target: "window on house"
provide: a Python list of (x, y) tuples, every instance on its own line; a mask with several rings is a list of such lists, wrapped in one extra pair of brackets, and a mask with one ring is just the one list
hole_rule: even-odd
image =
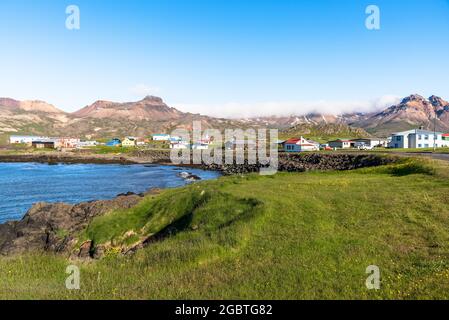
[(429, 140), (429, 135), (425, 135), (424, 138), (425, 140)]
[(422, 136), (420, 135), (418, 135), (418, 140), (421, 140), (422, 138)]
[(401, 138), (403, 137), (399, 136), (396, 136), (396, 141), (401, 141)]
[(422, 144), (418, 144), (418, 148), (421, 148), (422, 146)]
[(424, 147), (427, 148), (429, 147), (429, 144), (425, 144)]

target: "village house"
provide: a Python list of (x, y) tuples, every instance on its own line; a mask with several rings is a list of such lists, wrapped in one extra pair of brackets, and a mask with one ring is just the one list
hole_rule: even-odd
[(207, 150), (209, 147), (209, 145), (205, 143), (194, 143), (194, 145), (193, 143), (191, 147), (192, 149), (193, 150)]
[(188, 142), (186, 141), (175, 141), (177, 142), (172, 142), (170, 145), (170, 149), (188, 149), (190, 146)]
[(117, 147), (121, 146), (121, 140), (117, 138), (115, 138), (111, 140), (106, 143), (106, 146), (113, 147)]
[(284, 142), (284, 151), (287, 152), (295, 152), (314, 151), (318, 151), (319, 149), (319, 143), (305, 139), (304, 137), (299, 137), (301, 138), (296, 138), (288, 139), (288, 140)]
[(99, 143), (96, 141), (84, 140), (80, 140), (80, 141), (77, 146), (77, 148), (84, 148), (93, 147), (97, 145)]
[(74, 138), (57, 138), (56, 141), (57, 145), (56, 147), (69, 149), (78, 147), (79, 142), (80, 144), (80, 139)]
[(170, 139), (170, 135), (168, 134), (153, 134), (152, 137), (153, 141), (169, 141)]
[(12, 135), (11, 137), (10, 135), (9, 142), (11, 144), (26, 144), (30, 145), (35, 141), (40, 141), (49, 139), (49, 137), (37, 136), (26, 136)]
[(333, 148), (342, 149), (350, 148), (355, 146), (355, 144), (352, 140), (348, 139), (335, 139), (337, 140), (329, 141), (328, 143), (329, 147)]
[(53, 140), (43, 140), (39, 141), (33, 141), (31, 145), (32, 145), (33, 148), (40, 149), (55, 149), (57, 146), (56, 142)]
[(356, 148), (359, 147), (366, 147), (370, 148), (379, 147), (387, 147), (388, 142), (387, 141), (386, 139), (374, 138), (360, 138), (356, 139), (352, 139)]
[(169, 139), (170, 142), (177, 142), (182, 141), (182, 138), (178, 136), (171, 136)]
[(134, 137), (126, 137), (121, 143), (122, 147), (136, 147), (137, 145), (137, 139)]
[(389, 148), (422, 148), (445, 147), (449, 147), (449, 140), (443, 139), (443, 133), (420, 129), (414, 129), (406, 131), (394, 133), (391, 136), (391, 140), (389, 144)]

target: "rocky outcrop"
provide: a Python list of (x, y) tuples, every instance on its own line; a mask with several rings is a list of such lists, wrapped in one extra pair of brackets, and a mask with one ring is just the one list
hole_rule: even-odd
[(114, 163), (119, 164), (134, 164), (138, 162), (136, 162), (124, 157), (118, 156), (89, 155), (84, 156), (71, 153), (53, 152), (37, 154), (0, 154), (0, 162), (33, 162), (54, 164), (58, 163), (69, 164), (79, 163), (100, 164)]
[(54, 152), (38, 153), (16, 154), (0, 154), (0, 162), (33, 162), (54, 164), (56, 163), (73, 164), (77, 163), (100, 164), (123, 164), (168, 163), (170, 162), (170, 154), (169, 150), (165, 151), (161, 150), (139, 150), (134, 153), (118, 155), (110, 154), (103, 155), (97, 154), (79, 152)]
[[(82, 203), (74, 205), (59, 203), (52, 204), (46, 203), (39, 203), (33, 206), (27, 213), (21, 221), (14, 222), (10, 222), (0, 225), (0, 255), (11, 255), (30, 251), (34, 252), (39, 251), (49, 251), (57, 253), (70, 253), (77, 241), (74, 237), (90, 223), (94, 217), (106, 214), (115, 209), (125, 209), (133, 207), (141, 200), (143, 195), (128, 194), (126, 195), (119, 195), (116, 199)], [(91, 255), (89, 243), (83, 243), (76, 255), (83, 257)]]
[[(394, 162), (396, 158), (383, 156), (372, 154), (354, 154), (334, 153), (330, 154), (310, 153), (298, 153), (284, 154), (279, 154), (279, 162), (278, 171), (291, 172), (302, 172), (312, 170), (351, 170), (366, 167), (378, 166), (388, 164)], [(261, 168), (267, 167), (260, 164), (246, 164), (203, 165), (202, 169), (221, 171), (224, 175), (242, 174), (254, 172), (259, 172)]]
[(202, 179), (200, 177), (189, 172), (181, 172), (177, 174), (177, 176), (182, 178), (187, 181), (197, 181)]

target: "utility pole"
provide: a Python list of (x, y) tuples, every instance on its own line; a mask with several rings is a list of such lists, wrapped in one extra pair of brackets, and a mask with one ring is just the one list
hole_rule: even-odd
[(434, 141), (433, 146), (433, 150), (436, 151), (436, 128), (437, 112), (436, 107), (434, 107), (434, 136), (433, 134)]

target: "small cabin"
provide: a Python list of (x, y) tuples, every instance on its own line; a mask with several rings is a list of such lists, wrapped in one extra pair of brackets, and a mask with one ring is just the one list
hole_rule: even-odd
[(350, 148), (355, 146), (355, 142), (349, 139), (336, 139), (338, 140), (329, 141), (328, 144), (331, 148), (343, 149)]
[(152, 140), (155, 141), (169, 141), (170, 139), (170, 135), (168, 134), (156, 134), (152, 135)]
[(137, 145), (137, 139), (133, 137), (126, 137), (122, 142), (122, 147), (136, 147)]
[(113, 147), (117, 147), (121, 146), (121, 140), (116, 138), (115, 138), (111, 140), (106, 143), (106, 146)]
[(32, 147), (38, 149), (55, 149), (56, 146), (55, 141), (33, 141), (32, 143)]

